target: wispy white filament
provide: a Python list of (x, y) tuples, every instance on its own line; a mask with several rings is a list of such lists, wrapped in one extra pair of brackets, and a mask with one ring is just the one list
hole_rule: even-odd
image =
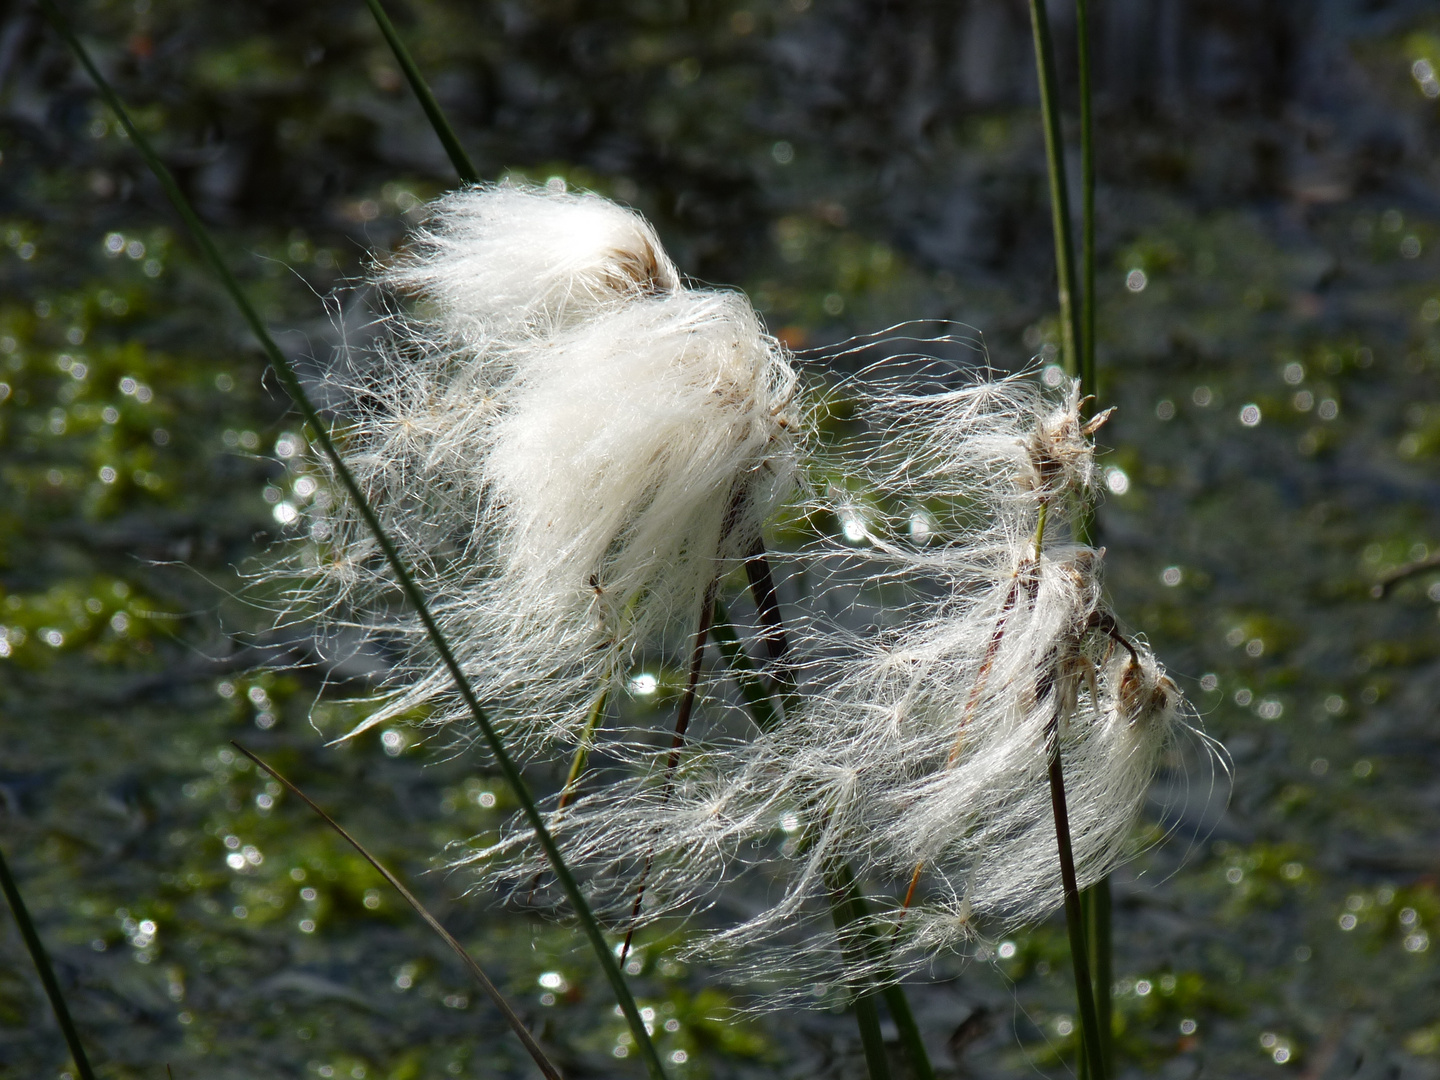
[(681, 289), (680, 277), (650, 225), (637, 214), (600, 197), (516, 184), (473, 186), (433, 203), (425, 225), (412, 240), (408, 253), (381, 274), (381, 280), (394, 289), (424, 297), (436, 307), (426, 329), (469, 344), (492, 364), (499, 358), (490, 350), (533, 334), (542, 337), (639, 296), (673, 294)]
[[(729, 961), (792, 990), (815, 979), (894, 977), (930, 963), (939, 952), (969, 950), (988, 935), (1042, 918), (1063, 900), (1047, 771), (1050, 745), (1058, 741), (1069, 797), (1071, 838), (1081, 885), (1096, 881), (1130, 851), (1130, 834), (1153, 772), (1184, 725), (1182, 696), (1142, 642), (1123, 636), (1103, 602), (1102, 552), (1070, 541), (1065, 526), (1094, 488), (1093, 452), (1074, 387), (1057, 400), (1016, 378), (921, 397), (872, 387), (862, 410), (873, 438), (860, 437), (855, 488), (880, 493), (860, 532), (862, 543), (816, 553), (816, 572), (834, 560), (861, 567), (856, 594), (907, 584), (900, 618), (865, 635), (816, 623), (807, 640), (813, 666), (804, 708), (771, 732), (692, 754), (671, 792), (662, 795), (654, 776), (598, 790), (554, 821), (566, 855), (586, 868), (596, 904), (623, 920), (640, 866), (650, 866), (645, 918), (689, 911), (722, 895), (723, 883), (748, 872), (771, 901), (691, 939), (695, 953)], [(868, 880), (873, 909), (868, 959), (842, 961), (826, 908), (833, 870), (846, 863)], [(506, 872), (539, 868), (522, 828), (476, 858)], [(852, 488), (831, 486), (827, 506), (843, 524)], [(918, 507), (936, 523), (935, 534), (917, 538), (908, 523)]]
[[(750, 553), (763, 523), (794, 487), (797, 377), (740, 293), (684, 287), (651, 228), (638, 215), (597, 197), (505, 184), (472, 188), (441, 200), (408, 252), (377, 279), (394, 304), (379, 345), (348, 379), (346, 460), (408, 561), (480, 699), (529, 747), (572, 740), (595, 697), (626, 674), (634, 658), (692, 630), (708, 586), (730, 561)], [(330, 597), (362, 623), (398, 641), (403, 653), (388, 697), (356, 731), (407, 712), (441, 722), (464, 717), (446, 675), (413, 622), (384, 610), (390, 576), (354, 514), (342, 503), (325, 523), (327, 555), (319, 563)]]
[[(844, 389), (857, 398), (861, 430), (839, 447), (815, 452), (810, 520), (833, 522), (841, 535), (799, 555), (816, 591), (793, 634), (804, 674), (802, 704), (771, 730), (692, 744), (671, 773), (622, 734), (607, 738), (608, 759), (640, 766), (551, 812), (550, 829), (599, 911), (629, 931), (643, 880), (641, 923), (718, 906), (688, 946), (696, 955), (723, 957), (789, 991), (811, 980), (890, 979), (1054, 910), (1062, 896), (1047, 769), (1054, 748), (1064, 763), (1074, 855), (1082, 886), (1123, 859), (1152, 773), (1186, 725), (1182, 696), (1143, 642), (1124, 634), (1103, 598), (1103, 551), (1078, 543), (1075, 525), (1097, 492), (1092, 434), (1105, 417), (1085, 421), (1077, 384), (1050, 395), (1028, 378), (985, 379), (919, 394), (902, 378), (869, 371)], [(416, 576), (477, 695), (527, 750), (570, 752), (606, 694), (644, 654), (683, 655), (713, 583), (754, 550), (764, 524), (796, 489), (802, 436), (794, 370), (741, 294), (686, 287), (643, 219), (598, 197), (492, 184), (441, 199), (408, 250), (374, 282), (389, 304), (374, 348), (349, 355), (340, 384), (344, 457)], [(357, 731), (401, 714), (441, 723), (464, 718), (446, 673), (398, 599), (388, 568), (350, 506), (317, 502), (313, 568), (329, 610), (392, 645), (397, 657), (386, 693)], [(487, 880), (534, 892), (546, 868), (529, 830), (517, 822), (469, 859)], [(865, 883), (873, 904), (864, 947), (842, 959), (826, 906), (838, 869), (849, 866)]]

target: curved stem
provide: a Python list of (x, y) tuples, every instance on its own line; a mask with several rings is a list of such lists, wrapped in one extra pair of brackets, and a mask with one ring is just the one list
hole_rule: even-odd
[(1079, 343), (1081, 336), (1075, 297), (1075, 257), (1067, 186), (1054, 54), (1044, 0), (1029, 0), (1039, 86), (1057, 266), (1057, 283), (1064, 368), (1072, 377), (1080, 376)]
[[(868, 952), (864, 938), (863, 924), (851, 929), (862, 917), (862, 911), (855, 902), (855, 883), (848, 867), (838, 861), (825, 870), (825, 882), (829, 892), (832, 917), (842, 950), (848, 961), (858, 967), (864, 967)], [(854, 1008), (870, 1080), (889, 1080), (889, 1067), (875, 1003), (875, 991), (870, 986), (852, 986)]]
[(1080, 1050), (1091, 1080), (1104, 1080), (1107, 1075), (1104, 1065), (1098, 1018), (1093, 993), (1090, 958), (1070, 836), (1059, 735), (1059, 716), (1051, 720), (1047, 740), (1048, 775), (1062, 881), (1067, 929), (1071, 949), (1081, 1030)]
[(717, 595), (714, 605), (714, 618), (709, 632), (722, 655), (731, 676), (735, 681), (758, 729), (763, 733), (772, 730), (779, 719), (770, 695), (756, 671), (730, 620), (727, 608)]
[(48, 956), (2, 853), (0, 853), (0, 883), (50, 1003), (81, 1080), (96, 1080), (94, 1074), (67, 1006)]
[(379, 0), (365, 0), (369, 10), (390, 47), (408, 82), (461, 180), (466, 183), (478, 183), (481, 178), (478, 171), (461, 145), (458, 138), (406, 47), (401, 40)]
[[(707, 589), (701, 605), (697, 629), (694, 636), (686, 687), (677, 712), (676, 723), (664, 774), (662, 803), (668, 802), (673, 790), (674, 774), (677, 769), (697, 695), (699, 678), (703, 660), (704, 648), (713, 620), (718, 582), (716, 578)], [(649, 873), (653, 866), (654, 852), (652, 848), (647, 854), (640, 878), (627, 930), (619, 954), (619, 960), (622, 965), (629, 953), (643, 904)]]
[(574, 875), (565, 862), (515, 762), (473, 690), (455, 654), (401, 556), (330, 437), (328, 427), (305, 392), (303, 384), (225, 262), (215, 244), (171, 174), (145, 138), (51, 0), (37, 0), (50, 22), (71, 48), (177, 210), (202, 255), (234, 303), (312, 432), (312, 437), (377, 543), (401, 590), (454, 683), (456, 690), (479, 728), (484, 741), (545, 854), (616, 997), (640, 1055), (654, 1080), (664, 1080), (665, 1072), (633, 996)]
[(1440, 568), (1440, 552), (1420, 560), (1408, 563), (1383, 575), (1371, 589), (1371, 596), (1376, 599), (1383, 599), (1396, 585), (1414, 576)]
[(1082, 285), (1081, 302), (1079, 374), (1082, 398), (1096, 395), (1096, 312), (1095, 279), (1096, 265), (1095, 234), (1095, 167), (1088, 8), (1088, 0), (1076, 0), (1076, 24), (1080, 109), (1081, 231), (1081, 271)]
[(520, 1040), (547, 1080), (562, 1080), (559, 1070), (548, 1058), (508, 1002), (479, 965), (462, 945), (389, 869), (379, 862), (377, 858), (297, 786), (267, 763), (238, 742), (232, 740), (231, 745), (289, 790), (307, 805), (358, 852), (400, 895), (421, 918), (457, 955), (491, 1001), (501, 1012), (507, 1023)]

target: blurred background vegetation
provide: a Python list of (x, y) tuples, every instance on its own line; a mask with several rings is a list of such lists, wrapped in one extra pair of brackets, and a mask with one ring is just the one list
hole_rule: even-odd
[[(1204, 775), (1156, 794), (1153, 849), (1115, 879), (1122, 1076), (1440, 1077), (1440, 969), (1429, 931), (1440, 918), (1440, 574), (1411, 576), (1382, 601), (1369, 594), (1379, 576), (1440, 548), (1440, 197), (1440, 16), (1421, 0), (1097, 0), (1101, 398), (1114, 405), (1101, 524), (1117, 611), (1151, 639), (1235, 761), (1229, 804)], [(233, 595), (314, 490), (285, 465), (299, 424), (225, 298), (206, 275), (144, 167), (37, 12), (19, 3), (0, 16), (0, 833), (103, 1076), (408, 1078), (530, 1074), (518, 1047), (442, 947), (329, 832), (229, 750), (238, 737), (282, 767), (405, 875), (485, 964), (574, 1075), (639, 1075), (605, 986), (569, 929), (499, 908), (440, 871), (446, 847), (493, 830), (509, 809), (505, 793), (475, 760), (435, 752), (398, 727), (334, 748), (379, 657), (327, 664), (302, 626), (273, 630), (263, 609)], [(748, 289), (774, 332), (802, 351), (917, 317), (973, 324), (1002, 370), (1054, 358), (1053, 259), (1028, 23), (1021, 0), (395, 2), (392, 13), (482, 172), (592, 188), (645, 211), (689, 275)], [(324, 300), (401, 241), (423, 202), (453, 185), (451, 168), (358, 0), (208, 5), (187, 0), (74, 0), (65, 8), (211, 225), (285, 347), (309, 371), (327, 359), (336, 334)], [(912, 996), (937, 1065), (954, 1076), (1065, 1075), (1075, 1022), (1059, 923), (999, 943), (990, 960), (943, 968)], [(654, 941), (634, 964), (636, 988), (677, 1077), (854, 1076), (863, 1069), (852, 1024), (828, 1011), (739, 1019), (725, 974), (678, 964)], [(0, 1076), (63, 1077), (64, 1049), (12, 922), (0, 919)], [(1066, 76), (1073, 79), (1070, 5), (1052, 4)]]

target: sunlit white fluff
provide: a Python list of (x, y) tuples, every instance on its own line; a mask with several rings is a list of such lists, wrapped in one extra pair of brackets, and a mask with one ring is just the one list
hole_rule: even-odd
[[(867, 554), (877, 578), (929, 579), (933, 598), (914, 603), (899, 627), (844, 666), (787, 750), (792, 801), (808, 799), (817, 834), (811, 862), (833, 849), (903, 896), (919, 871), (911, 906), (879, 904), (875, 918), (888, 945), (875, 970), (903, 970), (994, 929), (1034, 922), (1062, 900), (1048, 773), (1048, 747), (1057, 739), (1068, 790), (1071, 837), (1082, 885), (1103, 876), (1121, 859), (1153, 771), (1180, 728), (1184, 702), (1144, 644), (1123, 638), (1103, 601), (1100, 551), (1071, 542), (1067, 530), (1095, 490), (1091, 436), (1105, 417), (1082, 421), (1078, 388), (1072, 383), (1058, 399), (1019, 379), (981, 382), (939, 395), (913, 396), (882, 389), (866, 408), (890, 444), (874, 482), (902, 503), (928, 507), (952, 542), (914, 544), (897, 533), (873, 536)], [(763, 914), (725, 935), (740, 946), (772, 931)]]
[[(596, 791), (553, 820), (562, 849), (588, 871), (592, 899), (619, 922), (626, 922), (641, 866), (649, 879), (644, 920), (711, 903), (738, 873), (769, 884), (767, 904), (691, 938), (692, 954), (726, 960), (776, 985), (782, 997), (816, 979), (887, 978), (929, 964), (939, 952), (970, 951), (989, 934), (1036, 921), (1062, 902), (1048, 774), (1049, 747), (1057, 740), (1065, 771), (1073, 848), (1082, 885), (1098, 879), (1130, 851), (1130, 832), (1155, 769), (1183, 726), (1183, 699), (1143, 643), (1123, 637), (1103, 601), (1103, 552), (1074, 542), (1065, 532), (1079, 501), (1094, 491), (1093, 453), (1074, 387), (1057, 400), (1022, 379), (975, 383), (937, 395), (907, 395), (882, 386), (861, 403), (870, 431), (846, 442), (860, 457), (822, 461), (825, 471), (852, 477), (844, 488), (832, 484), (817, 510), (843, 522), (858, 490), (873, 500), (857, 546), (833, 546), (814, 555), (815, 577), (832, 560), (851, 568), (852, 585), (839, 573), (828, 587), (864, 593), (907, 587), (899, 617), (867, 634), (816, 624), (807, 643), (813, 665), (805, 707), (773, 731), (695, 752), (667, 792), (655, 776)], [(868, 958), (842, 957), (826, 906), (834, 870), (843, 863), (863, 876), (871, 893), (873, 938)], [(541, 870), (524, 827), (476, 857), (500, 873)], [(903, 525), (918, 506), (936, 522), (935, 534), (917, 540)]]
[[(1106, 874), (1124, 855), (1151, 776), (1175, 733), (1182, 702), (1173, 684), (1141, 645), (1121, 646), (1092, 621), (1098, 608), (1098, 553), (1082, 547), (1043, 556), (1014, 599), (1010, 585), (998, 583), (973, 605), (957, 606), (951, 597), (945, 615), (901, 634), (855, 665), (810, 717), (778, 735), (768, 784), (749, 780), (743, 785), (778, 815), (792, 807), (809, 825), (808, 847), (791, 857), (785, 899), (700, 945), (755, 964), (782, 965), (768, 974), (794, 974), (781, 952), (761, 961), (754, 948), (793, 931), (796, 919), (807, 909), (822, 940), (831, 934), (824, 922), (825, 865), (838, 858), (864, 870), (892, 899), (875, 901), (874, 927), (886, 947), (870, 963), (869, 975), (928, 965), (940, 951), (967, 951), (989, 934), (1033, 922), (1058, 906), (1062, 896), (1047, 770), (1049, 742), (1058, 737), (1067, 783), (1072, 843), (1082, 886)], [(907, 910), (899, 903), (917, 866), (921, 871), (916, 897)], [(987, 668), (997, 628), (1004, 631)]]
[(471, 187), (443, 197), (430, 207), (426, 223), (412, 238), (407, 253), (380, 274), (380, 280), (390, 288), (422, 298), (434, 306), (427, 329), (475, 347), (510, 344), (529, 335), (544, 336), (640, 296), (671, 294), (681, 289), (679, 276), (651, 226), (638, 214), (597, 196), (508, 183)]
[[(506, 184), (473, 188), (441, 200), (410, 250), (376, 279), (395, 305), (369, 358), (350, 357), (344, 457), (410, 566), (481, 701), (529, 745), (573, 738), (590, 704), (644, 649), (661, 650), (692, 629), (707, 587), (731, 560), (750, 553), (764, 522), (792, 490), (795, 470), (796, 378), (780, 345), (766, 333), (743, 295), (684, 287), (647, 222), (598, 196)], [(417, 624), (386, 609), (394, 583), (356, 514), (342, 503), (320, 524), (327, 552), (318, 562), (337, 607), (404, 650), (388, 696), (358, 729), (416, 709), (438, 722), (466, 715)]]

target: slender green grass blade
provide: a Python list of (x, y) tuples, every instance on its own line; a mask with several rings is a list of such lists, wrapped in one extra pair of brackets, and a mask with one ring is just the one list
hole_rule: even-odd
[[(1082, 378), (1082, 393), (1093, 392), (1093, 364), (1082, 351), (1088, 339), (1093, 349), (1093, 331), (1087, 338), (1075, 298), (1077, 276), (1064, 157), (1058, 84), (1052, 40), (1044, 0), (1029, 0), (1042, 114), (1057, 267), (1057, 279), (1064, 367), (1069, 375)], [(1049, 768), (1052, 802), (1065, 895), (1065, 908), (1081, 1025), (1082, 1070), (1090, 1080), (1106, 1080), (1102, 1049), (1104, 1042), (1099, 1028), (1090, 963), (1091, 952), (1073, 862), (1058, 737), (1053, 734)], [(1087, 227), (1091, 230), (1087, 248), (1093, 265), (1093, 180), (1088, 182), (1091, 209), (1087, 216)], [(1086, 48), (1085, 77), (1088, 91), (1089, 68)], [(1091, 385), (1086, 386), (1083, 378), (1088, 367)], [(1087, 290), (1086, 300), (1093, 300), (1093, 287)], [(1084, 117), (1090, 118), (1088, 94)], [(1086, 318), (1094, 318), (1091, 307)]]
[(310, 798), (304, 791), (255, 754), (238, 742), (231, 740), (233, 746), (302, 801), (358, 852), (399, 894), (424, 922), (452, 949), (504, 1018), (548, 1080), (562, 1080), (560, 1071), (549, 1059), (500, 991), (464, 947), (388, 868), (383, 865), (371, 852)]
[(1073, 237), (1066, 179), (1057, 81), (1053, 47), (1044, 0), (1029, 0), (1041, 104), (1057, 267), (1057, 285), (1060, 314), (1063, 363), (1066, 371), (1074, 378), (1080, 375), (1079, 345), (1081, 337), (1075, 294), (1076, 276)]
[(861, 1035), (863, 1050), (870, 1080), (889, 1080), (889, 1070), (880, 1023), (873, 992), (867, 991), (858, 996), (852, 1005)]
[(1087, 927), (1092, 951), (1097, 1019), (1100, 1031), (1101, 1056), (1107, 1075), (1114, 1075), (1113, 1005), (1112, 992), (1114, 980), (1113, 961), (1111, 881), (1108, 876), (1084, 891), (1089, 900)]
[(594, 734), (604, 717), (609, 697), (608, 685), (597, 697), (592, 704), (581, 732), (561, 794), (557, 803), (557, 812), (564, 809), (573, 798), (581, 777), (586, 767), (593, 742)]
[[(1090, 887), (1079, 891), (1079, 904), (1091, 970), (1095, 971), (1096, 959), (1093, 932), (1094, 928), (1093, 915), (1094, 894)], [(1091, 1072), (1089, 1059), (1082, 1049), (1078, 1057), (1076, 1072), (1077, 1080), (1095, 1080)], [(1096, 1003), (1097, 1023), (1099, 1014), (1098, 996), (1095, 996)]]
[[(842, 949), (859, 967), (864, 965), (866, 945), (861, 936), (849, 927), (860, 918), (860, 910), (854, 902), (854, 880), (844, 863), (831, 866), (825, 874), (833, 921), (840, 939)], [(853, 1006), (870, 1080), (889, 1080), (889, 1067), (880, 1026), (879, 1015), (875, 1005), (875, 991), (867, 986), (854, 987)]]
[(901, 1043), (911, 1064), (915, 1080), (935, 1080), (935, 1074), (904, 988), (897, 983), (887, 982), (882, 988), (882, 997), (897, 1027)]
[(1094, 395), (1098, 393), (1096, 382), (1096, 303), (1095, 286), (1096, 264), (1094, 126), (1089, 34), (1088, 0), (1076, 0), (1076, 24), (1080, 109), (1081, 233), (1081, 299), (1079, 376), (1083, 395)]
[(47, 953), (27, 910), (18, 887), (0, 851), (0, 883), (40, 978), (81, 1080), (96, 1080), (65, 1001)]
[[(879, 977), (882, 984), (881, 995), (896, 1025), (900, 1040), (911, 1063), (916, 1080), (935, 1080), (935, 1073), (903, 987), (893, 979), (892, 972), (881, 971)], [(837, 871), (837, 881), (848, 899), (856, 918), (864, 919), (869, 916), (869, 906), (850, 868), (842, 865)], [(872, 931), (866, 944), (869, 949), (878, 949), (882, 944), (877, 935)]]
[(799, 698), (795, 671), (789, 660), (789, 641), (780, 611), (778, 593), (763, 540), (758, 540), (754, 550), (745, 560), (746, 575), (762, 629), (762, 638), (768, 653), (780, 691), (781, 705), (792, 716), (799, 708)]
[(648, 1072), (658, 1080), (666, 1075), (630, 990), (581, 889), (553, 840), (518, 768), (473, 691), (455, 655), (393, 543), (329, 437), (327, 426), (308, 398), (298, 376), (269, 333), (259, 315), (222, 258), (214, 242), (171, 175), (91, 59), (52, 0), (39, 0), (40, 6), (61, 37), (65, 39), (169, 197), (208, 264), (230, 296), (310, 428), (312, 441), (320, 447), (371, 533), (473, 718), (507, 785), (511, 789), (562, 887), (617, 999)]
[(1064, 894), (1064, 907), (1075, 978), (1078, 1009), (1081, 1027), (1081, 1053), (1084, 1063), (1082, 1070), (1092, 1080), (1106, 1080), (1107, 1075), (1101, 1054), (1102, 1045), (1094, 1000), (1089, 951), (1072, 850), (1057, 724), (1052, 726), (1049, 738), (1049, 781)]
[[(732, 676), (740, 687), (757, 727), (764, 733), (778, 721), (772, 702), (735, 632), (724, 605), (717, 596), (711, 633)], [(934, 1072), (903, 988), (882, 974), (882, 996), (894, 1020), (917, 1080), (935, 1080)], [(837, 928), (868, 915), (867, 904), (848, 866), (841, 864), (833, 870), (830, 884), (832, 912)], [(865, 994), (856, 999), (856, 1016), (869, 1063), (872, 1055), (868, 1040), (879, 1031), (877, 1018), (872, 1019), (865, 1011), (874, 1012), (873, 995)], [(871, 949), (879, 944), (872, 937), (863, 946)], [(777, 660), (783, 662), (787, 659), (782, 647)], [(784, 632), (777, 618), (772, 624)]]
[(770, 731), (779, 720), (773, 702), (743, 645), (738, 638), (726, 607), (717, 596), (715, 604), (715, 616), (710, 629), (711, 635), (719, 649), (731, 676), (735, 681), (760, 732)]
[(886, 1057), (886, 1041), (880, 1031), (880, 1012), (876, 1007), (876, 999), (870, 991), (855, 998), (855, 1022), (860, 1028), (860, 1043), (865, 1052), (865, 1069), (870, 1075), (870, 1080), (890, 1080), (890, 1062)]
[(389, 45), (407, 80), (461, 180), (468, 184), (478, 183), (481, 178), (478, 171), (463, 148), (428, 85), (401, 39), (379, 0), (365, 0), (382, 34)]
[[(1096, 227), (1095, 194), (1096, 182), (1093, 91), (1090, 41), (1089, 0), (1076, 0), (1076, 35), (1079, 93), (1081, 196), (1081, 341), (1079, 374), (1083, 397), (1098, 398), (1096, 321), (1098, 304), (1096, 293)], [(1113, 979), (1111, 885), (1108, 876), (1085, 891), (1086, 927), (1092, 954), (1096, 1008), (1101, 1044), (1101, 1056), (1107, 1072), (1113, 1072), (1112, 985)], [(1089, 513), (1082, 519), (1081, 542), (1094, 543), (1095, 523)]]

